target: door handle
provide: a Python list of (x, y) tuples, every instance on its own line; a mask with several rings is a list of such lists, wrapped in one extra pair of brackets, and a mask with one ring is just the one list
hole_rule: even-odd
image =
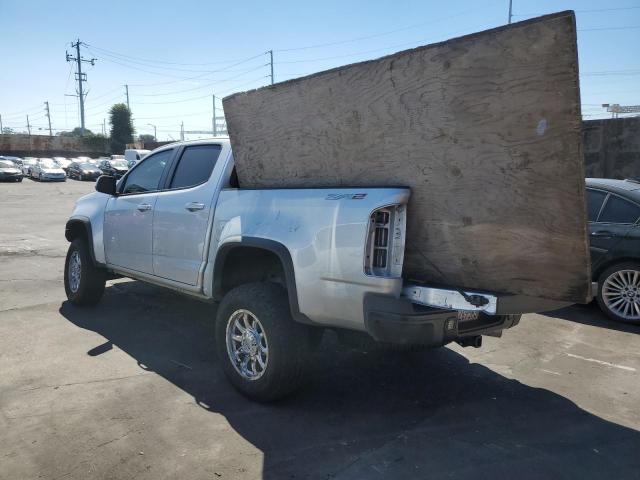
[(138, 210), (142, 212), (151, 210), (152, 206), (149, 204), (145, 203), (141, 203), (136, 207), (137, 209)]
[(192, 202), (185, 205), (185, 209), (186, 209), (191, 212), (192, 212), (205, 209), (205, 204), (203, 203), (196, 202)]
[(591, 233), (591, 236), (596, 237), (612, 237), (613, 235), (613, 233), (609, 231), (597, 231)]

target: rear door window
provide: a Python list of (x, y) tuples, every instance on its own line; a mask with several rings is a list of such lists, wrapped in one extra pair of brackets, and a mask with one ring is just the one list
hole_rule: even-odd
[(632, 224), (636, 222), (640, 216), (640, 208), (635, 204), (615, 195), (610, 195), (599, 217), (598, 221), (602, 223), (611, 223)]
[(206, 182), (210, 177), (221, 151), (221, 145), (196, 145), (185, 148), (180, 158), (171, 181), (170, 188), (172, 189), (192, 187)]
[(602, 191), (597, 190), (587, 189), (587, 203), (588, 221), (592, 222), (596, 222), (601, 208), (607, 193)]

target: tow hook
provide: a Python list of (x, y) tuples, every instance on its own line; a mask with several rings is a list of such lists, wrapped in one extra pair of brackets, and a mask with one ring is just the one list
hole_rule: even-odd
[(480, 348), (482, 345), (482, 336), (480, 335), (476, 335), (478, 336), (465, 337), (455, 341), (461, 346), (464, 347), (469, 347)]

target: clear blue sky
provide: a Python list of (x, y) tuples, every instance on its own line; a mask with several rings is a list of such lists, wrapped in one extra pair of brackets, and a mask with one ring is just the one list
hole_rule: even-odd
[[(79, 124), (77, 100), (64, 94), (75, 94), (74, 64), (65, 62), (65, 49), (72, 53), (69, 43), (77, 38), (91, 46), (81, 51), (85, 58), (97, 57), (96, 66), (84, 65), (88, 74), (86, 107), (87, 127), (98, 133), (111, 104), (125, 100), (123, 84), (129, 84), (131, 106), (137, 133), (154, 133), (149, 123), (156, 124), (159, 139), (178, 138), (181, 120), (187, 130), (211, 129), (211, 92), (219, 96), (268, 84), (268, 50), (274, 49), (275, 77), (278, 81), (505, 24), (507, 20), (508, 0), (400, 0), (390, 1), (358, 0), (221, 2), (203, 1), (55, 1), (0, 0), (0, 23), (4, 46), (3, 63), (0, 75), (0, 112), (4, 125), (26, 131), (26, 113), (36, 128), (46, 126), (43, 101), (50, 101), (54, 129), (71, 129)], [(582, 101), (585, 118), (607, 117), (601, 103), (640, 104), (640, 2), (636, 0), (514, 0), (514, 22), (534, 15), (567, 9), (577, 10)]]

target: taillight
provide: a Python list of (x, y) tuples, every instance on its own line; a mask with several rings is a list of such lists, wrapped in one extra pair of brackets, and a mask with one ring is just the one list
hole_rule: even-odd
[(377, 209), (370, 214), (366, 246), (364, 267), (365, 273), (369, 275), (389, 277), (401, 277), (404, 252), (405, 218), (405, 205), (399, 205)]

